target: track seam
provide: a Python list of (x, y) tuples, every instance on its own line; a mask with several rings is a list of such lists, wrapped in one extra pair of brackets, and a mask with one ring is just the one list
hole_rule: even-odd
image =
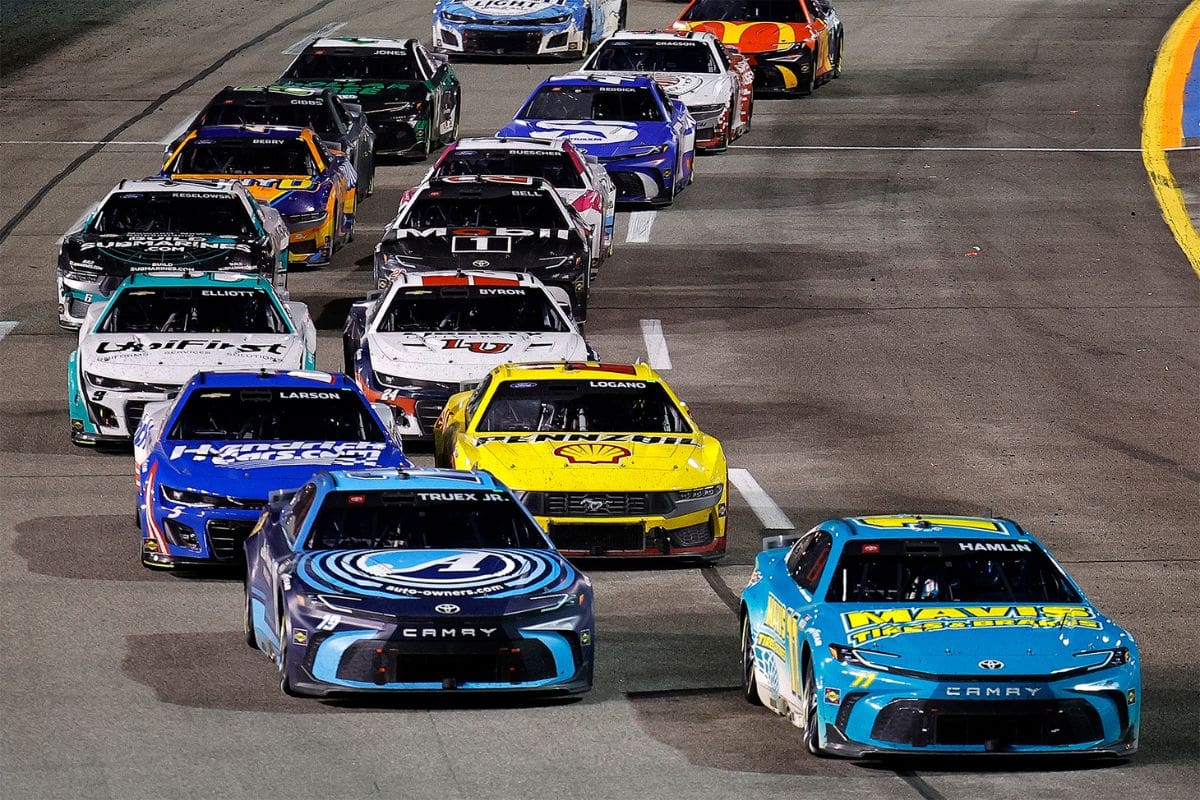
[(47, 194), (121, 134), (156, 111), (163, 103), (208, 77), (235, 57), (251, 47), (331, 4), (335, 0), (321, 0), (309, 8), (284, 20), (276, 25), (228, 51), (202, 71), (151, 101), (142, 111), (126, 120), (100, 139), (97, 143), (72, 161), (39, 189), (35, 194), (0, 230), (0, 244), (4, 243), (16, 227), (38, 208)]

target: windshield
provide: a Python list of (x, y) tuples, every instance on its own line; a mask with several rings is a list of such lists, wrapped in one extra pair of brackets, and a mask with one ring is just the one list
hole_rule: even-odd
[(424, 192), (414, 201), (401, 227), (422, 229), (445, 227), (503, 227), (560, 229), (567, 227), (562, 213), (550, 192), (521, 190), (492, 197), (470, 196), (446, 197), (439, 189), (431, 189)]
[(312, 128), (323, 140), (336, 141), (341, 135), (323, 98), (297, 98), (289, 101), (282, 101), (274, 103), (225, 101), (206, 110), (197, 121), (196, 126), (231, 125), (256, 125)]
[(365, 49), (348, 52), (319, 49), (302, 54), (285, 75), (285, 79), (316, 80), (336, 80), (419, 81), (423, 79), (413, 53), (407, 50), (395, 49), (370, 51)]
[(847, 544), (839, 563), (826, 599), (830, 602), (980, 603), (997, 602), (1020, 603), (1079, 603), (1082, 599), (1059, 569), (1041, 548), (1030, 542), (1009, 542), (938, 540), (856, 540)]
[(263, 387), (262, 388), (196, 389), (189, 395), (168, 437), (177, 440), (323, 441), (336, 442), (349, 441), (383, 442), (386, 438), (363, 401), (355, 392), (347, 389), (302, 389)]
[(710, 49), (706, 43), (683, 40), (671, 41), (611, 40), (598, 51), (589, 69), (603, 71), (693, 73), (715, 73), (719, 71)]
[(478, 432), (523, 432), (527, 431), (645, 433), (691, 433), (692, 429), (660, 384), (646, 381), (605, 379), (598, 380), (508, 381), (499, 386), (486, 409), (478, 427)]
[(802, 6), (802, 0), (697, 0), (694, 4), (685, 11), (681, 19), (687, 21), (763, 21), (801, 23), (808, 21)]
[(652, 92), (647, 87), (597, 86), (545, 86), (540, 89), (521, 113), (521, 118), (541, 120), (575, 120), (628, 121), (632, 122), (647, 121), (663, 122), (665, 118)]
[(568, 327), (544, 291), (534, 288), (512, 287), (454, 286), (450, 287), (416, 287), (397, 291), (376, 329), (380, 332), (415, 332), (426, 331), (449, 332), (566, 332)]
[(149, 288), (135, 288), (122, 291), (110, 305), (98, 333), (205, 333), (284, 334), (291, 333), (291, 329), (267, 292), (260, 289), (241, 289), (168, 286)]
[(433, 177), (468, 175), (516, 175), (543, 178), (559, 189), (586, 189), (580, 170), (567, 153), (561, 151), (517, 150), (471, 150), (455, 149), (434, 170)]
[(98, 234), (119, 235), (131, 233), (180, 233), (242, 237), (253, 233), (252, 222), (243, 203), (237, 197), (219, 193), (175, 193), (161, 192), (142, 193), (131, 192), (112, 195), (98, 214), (91, 229)]
[(325, 497), (310, 531), (307, 549), (465, 549), (498, 548), (549, 549), (544, 536), (523, 510), (519, 503), (506, 493), (487, 491), (415, 491), (332, 492)]
[(312, 176), (319, 173), (307, 144), (300, 139), (260, 138), (223, 138), (219, 139), (192, 139), (170, 166), (170, 174), (205, 175), (285, 175)]

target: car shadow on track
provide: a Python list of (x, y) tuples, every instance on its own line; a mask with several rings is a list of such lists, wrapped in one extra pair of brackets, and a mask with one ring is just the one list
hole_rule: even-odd
[[(127, 515), (55, 516), (28, 520), (15, 525), (14, 551), (26, 561), (28, 570), (41, 575), (78, 580), (129, 581), (171, 581), (170, 574), (150, 570), (142, 566), (139, 554), (140, 535), (133, 523), (133, 510)], [(87, 558), (71, 557), (65, 554), (79, 549), (85, 539)]]

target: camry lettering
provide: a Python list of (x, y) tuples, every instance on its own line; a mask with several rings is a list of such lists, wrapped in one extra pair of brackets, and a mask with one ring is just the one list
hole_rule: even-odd
[(400, 632), (402, 637), (407, 639), (430, 638), (489, 638), (497, 632), (499, 628), (403, 628)]
[(1034, 698), (1042, 691), (1042, 687), (990, 687), (968, 686), (946, 686), (943, 693), (948, 697), (997, 698)]

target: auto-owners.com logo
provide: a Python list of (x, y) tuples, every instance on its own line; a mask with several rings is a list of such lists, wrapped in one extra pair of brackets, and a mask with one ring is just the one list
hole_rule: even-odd
[(978, 666), (983, 669), (992, 671), (1001, 669), (1005, 666), (1002, 661), (991, 659), (985, 659), (978, 662)]

